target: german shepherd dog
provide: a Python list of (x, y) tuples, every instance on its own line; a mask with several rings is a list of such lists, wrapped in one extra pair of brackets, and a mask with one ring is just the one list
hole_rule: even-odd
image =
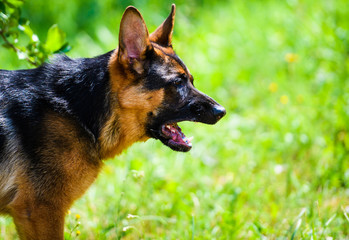
[(158, 139), (165, 145), (176, 151), (186, 152), (192, 148), (190, 140), (185, 137), (177, 123), (181, 121), (190, 121), (214, 124), (225, 115), (225, 109), (209, 97), (197, 90), (193, 84), (193, 77), (185, 65), (173, 50), (171, 42), (175, 15), (175, 5), (172, 5), (171, 13), (167, 18), (153, 33), (149, 35), (145, 22), (137, 9), (131, 6), (126, 9), (121, 19), (118, 48), (103, 55), (92, 58), (71, 59), (66, 56), (58, 56), (51, 62), (34, 69), (12, 71), (0, 70), (0, 212), (12, 216), (21, 239), (63, 239), (65, 214), (75, 200), (81, 196), (95, 180), (105, 159), (113, 158), (135, 142), (144, 141), (150, 138)]

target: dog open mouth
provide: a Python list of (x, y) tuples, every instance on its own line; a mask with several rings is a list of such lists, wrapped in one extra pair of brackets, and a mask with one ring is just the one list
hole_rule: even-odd
[(163, 124), (161, 127), (161, 133), (162, 139), (160, 139), (164, 144), (168, 146), (172, 149), (178, 151), (186, 152), (190, 150), (192, 147), (191, 139), (192, 141), (192, 137), (188, 138), (184, 135), (177, 123), (171, 123), (169, 124)]

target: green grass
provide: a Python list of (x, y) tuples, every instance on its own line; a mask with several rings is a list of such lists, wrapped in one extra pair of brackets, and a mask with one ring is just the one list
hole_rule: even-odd
[[(105, 162), (104, 170), (85, 196), (75, 203), (66, 219), (66, 237), (74, 239), (304, 239), (349, 239), (349, 121), (349, 6), (346, 0), (328, 1), (295, 0), (283, 1), (216, 1), (198, 1), (178, 1), (174, 45), (176, 51), (193, 73), (196, 87), (218, 100), (227, 110), (227, 116), (214, 126), (190, 123), (180, 124), (187, 136), (195, 136), (193, 149), (187, 154), (173, 152), (158, 142), (150, 140), (146, 143), (136, 144), (116, 158)], [(96, 22), (75, 34), (64, 24), (59, 26), (67, 33), (73, 48), (69, 56), (91, 56), (107, 51), (117, 45), (117, 27), (122, 9), (127, 2), (123, 0), (123, 5), (111, 11), (120, 15), (112, 16), (107, 14), (100, 19), (94, 15)], [(144, 15), (146, 21), (152, 31), (169, 12), (169, 2), (163, 2), (157, 6), (156, 1), (139, 1), (136, 5)], [(0, 239), (12, 239), (15, 235), (14, 226), (10, 218), (0, 218)], [(2, 49), (0, 53), (2, 67), (15, 68), (19, 66), (14, 56)], [(289, 53), (295, 54), (295, 62), (287, 62), (285, 56)], [(60, 13), (52, 13), (57, 19), (74, 17)], [(80, 215), (81, 219), (75, 220), (76, 214)], [(82, 233), (76, 237), (76, 230)], [(45, 1), (35, 0), (38, 4)]]

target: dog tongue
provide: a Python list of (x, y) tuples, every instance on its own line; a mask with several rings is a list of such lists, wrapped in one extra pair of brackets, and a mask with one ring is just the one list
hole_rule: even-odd
[(186, 138), (186, 137), (182, 132), (180, 127), (175, 123), (173, 124), (167, 124), (163, 126), (162, 131), (163, 133), (174, 141), (179, 144), (184, 145), (191, 147), (192, 146), (191, 141), (191, 139)]

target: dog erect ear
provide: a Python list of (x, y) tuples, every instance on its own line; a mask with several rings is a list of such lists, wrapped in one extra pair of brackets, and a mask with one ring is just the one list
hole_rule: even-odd
[(151, 35), (150, 33), (150, 41), (154, 42), (166, 47), (171, 46), (172, 36), (174, 24), (175, 16), (175, 12), (176, 8), (175, 4), (172, 4), (172, 7), (170, 15), (167, 18)]
[(148, 30), (142, 16), (138, 10), (134, 6), (129, 6), (125, 11), (122, 17), (120, 25), (119, 42), (119, 50), (122, 57), (127, 57), (128, 60), (131, 61), (135, 59), (138, 60), (142, 60), (145, 56), (146, 51), (151, 47)]

